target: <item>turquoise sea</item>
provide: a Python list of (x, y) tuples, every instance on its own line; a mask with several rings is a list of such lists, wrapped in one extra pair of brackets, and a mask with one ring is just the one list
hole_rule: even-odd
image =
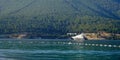
[(18, 40), (14, 39), (0, 39), (0, 60), (120, 60), (120, 40), (110, 40), (92, 41), (93, 40), (89, 41), (80, 42), (78, 41), (73, 41), (66, 39), (62, 40), (64, 39), (20, 39), (22, 40), (16, 39)]

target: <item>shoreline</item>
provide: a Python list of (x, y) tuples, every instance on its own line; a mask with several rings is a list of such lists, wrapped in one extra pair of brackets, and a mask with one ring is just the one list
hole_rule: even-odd
[[(53, 34), (44, 35), (37, 33), (39, 34), (25, 33), (13, 33), (11, 34), (2, 34), (0, 35), (0, 39), (71, 39), (71, 37), (79, 34), (80, 33), (69, 33), (60, 35), (59, 33), (59, 35)], [(120, 34), (115, 33), (117, 34), (113, 33), (102, 32), (98, 32), (96, 33), (84, 33), (86, 38), (89, 40), (120, 40)]]

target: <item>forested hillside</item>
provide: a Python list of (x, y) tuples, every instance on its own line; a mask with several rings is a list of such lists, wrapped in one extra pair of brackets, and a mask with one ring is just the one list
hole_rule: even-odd
[(30, 33), (46, 34), (56, 34), (61, 35), (65, 34), (69, 32), (93, 32), (104, 31), (114, 33), (120, 33), (120, 0), (0, 0), (0, 34), (6, 34), (17, 33), (21, 33), (25, 32)]

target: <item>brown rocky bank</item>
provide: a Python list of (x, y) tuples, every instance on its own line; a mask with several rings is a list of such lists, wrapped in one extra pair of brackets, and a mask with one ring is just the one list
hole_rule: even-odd
[(120, 34), (111, 33), (103, 32), (99, 32), (95, 33), (85, 33), (87, 39), (90, 40), (104, 40), (108, 39), (112, 40), (116, 40), (120, 39)]

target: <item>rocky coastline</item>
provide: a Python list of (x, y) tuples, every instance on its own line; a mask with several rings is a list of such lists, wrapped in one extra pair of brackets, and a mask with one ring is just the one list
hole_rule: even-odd
[[(36, 34), (22, 33), (16, 33), (12, 34), (4, 34), (0, 35), (1, 40), (3, 38), (17, 39), (67, 39), (71, 38), (72, 34), (75, 35), (80, 34), (78, 33), (72, 33), (64, 35), (57, 35), (59, 36), (55, 35), (42, 35)], [(120, 34), (111, 33), (103, 32), (99, 32), (95, 33), (84, 33), (86, 38), (89, 40), (120, 40)], [(71, 34), (71, 35), (70, 36), (70, 34)]]

